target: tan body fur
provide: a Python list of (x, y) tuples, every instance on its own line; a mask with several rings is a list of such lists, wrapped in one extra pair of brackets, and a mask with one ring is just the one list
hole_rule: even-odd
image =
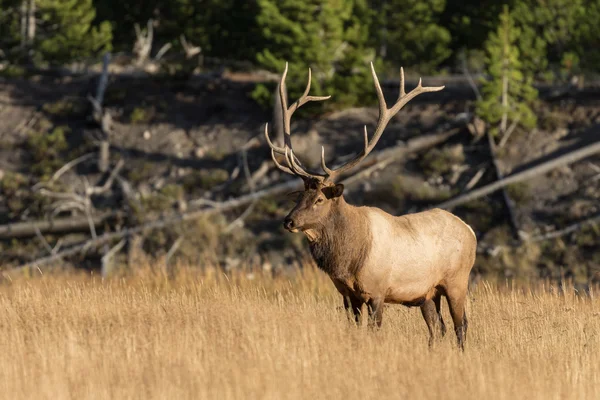
[[(421, 307), (431, 334), (430, 343), (438, 330), (446, 331), (439, 311), (441, 295), (447, 297), (461, 347), (466, 328), (465, 303), (469, 277), (475, 258), (477, 242), (475, 235), (470, 227), (451, 213), (438, 209), (396, 217), (372, 207), (355, 207), (346, 203), (342, 195), (332, 201), (332, 205), (324, 222), (304, 231), (308, 238), (319, 267), (328, 273), (339, 292), (344, 296), (346, 307), (353, 310), (357, 321), (363, 304), (368, 304), (371, 322), (380, 325), (382, 320), (383, 303), (390, 303)], [(321, 248), (330, 253), (325, 263), (318, 255)]]

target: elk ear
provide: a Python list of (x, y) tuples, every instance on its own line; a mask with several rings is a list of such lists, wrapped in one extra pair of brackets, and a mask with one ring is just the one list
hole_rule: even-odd
[(343, 184), (335, 184), (337, 185), (327, 187), (322, 190), (325, 196), (329, 199), (340, 197), (343, 194), (344, 186)]

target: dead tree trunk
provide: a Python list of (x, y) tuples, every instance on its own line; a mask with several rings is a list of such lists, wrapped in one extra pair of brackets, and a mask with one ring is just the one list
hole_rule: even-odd
[(135, 45), (134, 43), (133, 51), (136, 56), (136, 65), (140, 66), (144, 65), (149, 58), (151, 52), (153, 40), (153, 21), (151, 18), (147, 23), (147, 28), (145, 32), (143, 32), (138, 24), (135, 24), (136, 40)]
[(36, 30), (36, 5), (35, 0), (22, 0), (20, 8), (20, 37), (21, 35), (20, 45), (21, 51), (23, 55), (31, 60), (33, 55), (32, 52), (33, 44), (35, 40)]
[(111, 56), (110, 53), (106, 53), (103, 60), (103, 70), (99, 80), (95, 98), (89, 96), (88, 99), (92, 104), (93, 107), (92, 116), (100, 128), (99, 148), (98, 161), (98, 170), (103, 173), (109, 171), (110, 151), (110, 133), (112, 129), (112, 117), (109, 111), (103, 108), (103, 99), (108, 83), (108, 68)]
[[(514, 204), (508, 193), (505, 186), (501, 189), (504, 205), (504, 207), (506, 210), (514, 239), (520, 242), (521, 238), (519, 233), (519, 229), (517, 220), (514, 208)], [(497, 147), (491, 134), (489, 129), (487, 133), (490, 155), (496, 176), (497, 180), (501, 180), (505, 177), (498, 163), (496, 155), (497, 151), (496, 150)]]

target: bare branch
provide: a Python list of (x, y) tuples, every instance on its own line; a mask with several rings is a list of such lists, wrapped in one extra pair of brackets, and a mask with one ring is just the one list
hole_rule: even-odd
[(84, 162), (91, 158), (96, 154), (93, 153), (88, 153), (75, 159), (65, 164), (60, 169), (56, 171), (48, 182), (39, 182), (31, 188), (36, 191), (40, 186), (49, 185), (53, 183), (57, 180), (65, 173), (72, 168)]
[(463, 52), (461, 56), (463, 74), (467, 79), (467, 81), (471, 87), (478, 101), (482, 100), (482, 96), (470, 72), (468, 68), (467, 61), (466, 52)]
[(507, 130), (503, 135), (498, 146), (500, 147), (498, 148), (503, 148), (512, 134), (515, 129), (520, 121), (521, 117), (520, 113), (513, 121)]
[(178, 238), (173, 244), (170, 248), (166, 255), (165, 260), (165, 267), (169, 267), (168, 266), (170, 260), (177, 251), (183, 242), (184, 240), (184, 236), (179, 236)]
[[(224, 231), (225, 233), (229, 233), (233, 229), (238, 226), (242, 224), (246, 217), (250, 215), (259, 199), (254, 199), (250, 204), (243, 213), (226, 227)], [(255, 184), (252, 178), (248, 164), (246, 149), (246, 145), (242, 149), (243, 170), (249, 187), (251, 191), (251, 195), (255, 193)]]
[(115, 167), (111, 172), (110, 176), (102, 186), (86, 187), (86, 193), (88, 196), (101, 194), (107, 192), (111, 188), (116, 177), (125, 164), (121, 158), (117, 163)]
[(199, 46), (195, 46), (190, 42), (187, 41), (184, 35), (180, 35), (180, 42), (184, 50), (187, 59), (189, 59), (200, 53), (201, 53), (201, 49)]
[(111, 262), (114, 256), (124, 247), (126, 243), (126, 239), (122, 239), (102, 257), (101, 260), (102, 265), (101, 272), (102, 277), (106, 277), (109, 273)]
[(471, 190), (473, 187), (477, 185), (477, 184), (483, 176), (487, 169), (485, 166), (480, 168), (467, 184), (466, 183), (465, 190), (467, 191)]
[(165, 43), (167, 44), (163, 45), (154, 58), (157, 62), (158, 61), (171, 49), (172, 45), (171, 43)]
[(600, 213), (591, 217), (585, 219), (577, 223), (572, 224), (562, 229), (544, 234), (531, 237), (526, 240), (532, 242), (536, 242), (548, 240), (568, 235), (587, 226), (595, 224), (600, 222)]
[(48, 252), (50, 254), (54, 254), (53, 249), (44, 237), (37, 226), (35, 226), (35, 233), (37, 237), (41, 243), (45, 248)]

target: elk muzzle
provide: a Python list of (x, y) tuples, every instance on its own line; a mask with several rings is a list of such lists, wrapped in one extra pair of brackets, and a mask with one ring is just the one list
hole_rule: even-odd
[(299, 223), (296, 219), (292, 218), (292, 213), (290, 213), (284, 220), (283, 227), (290, 232), (295, 233), (299, 231), (300, 229)]

